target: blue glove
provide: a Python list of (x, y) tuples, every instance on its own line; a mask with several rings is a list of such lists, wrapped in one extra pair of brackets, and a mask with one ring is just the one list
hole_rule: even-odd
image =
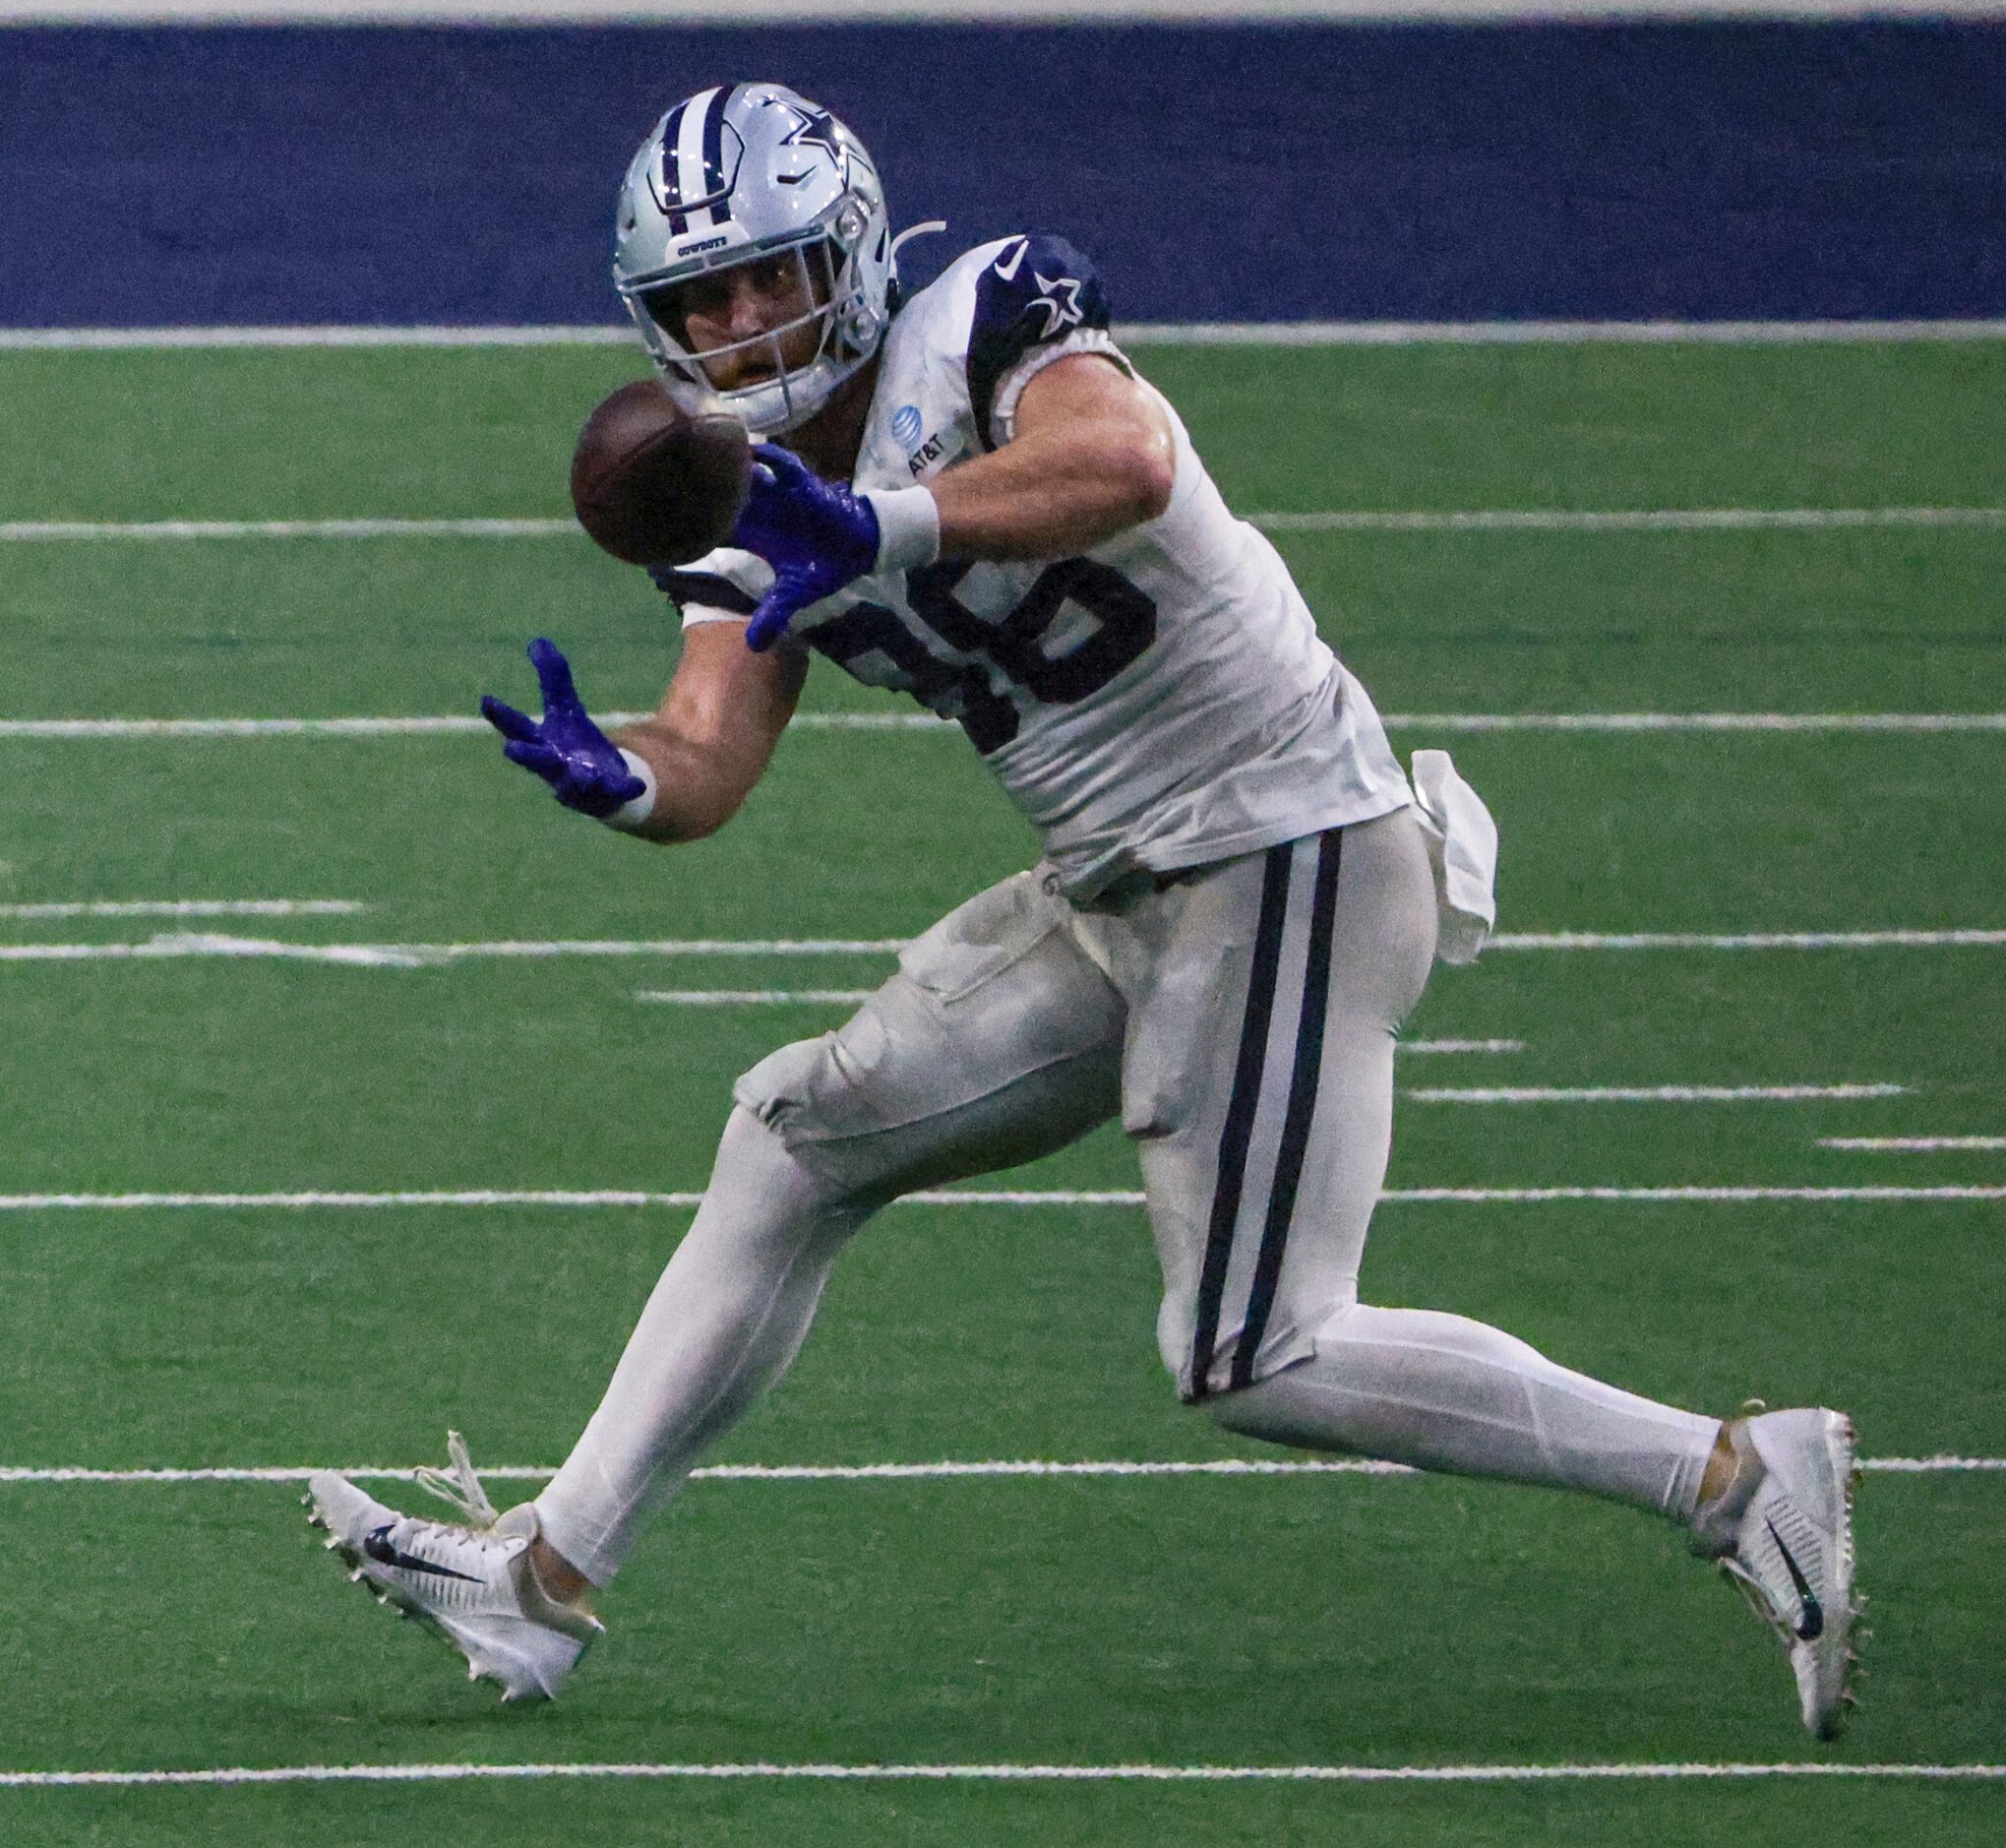
[(774, 568), (775, 582), (756, 608), (745, 635), (749, 648), (763, 652), (778, 640), (798, 612), (873, 570), (881, 539), (878, 515), (869, 502), (841, 485), (822, 480), (785, 448), (764, 444), (758, 446), (747, 503), (734, 530), (731, 542), (760, 556)]
[(504, 755), (547, 781), (560, 804), (597, 819), (606, 819), (647, 787), (631, 771), (623, 756), (587, 714), (576, 691), (567, 659), (550, 640), (538, 638), (526, 649), (539, 677), (545, 712), (541, 723), (490, 695), (481, 698), (480, 712), (505, 738)]

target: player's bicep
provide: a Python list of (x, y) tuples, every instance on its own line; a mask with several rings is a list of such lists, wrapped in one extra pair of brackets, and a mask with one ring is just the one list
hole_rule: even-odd
[(1097, 445), (1130, 445), (1159, 457), (1166, 466), (1175, 467), (1175, 442), (1168, 415), (1154, 391), (1113, 357), (1097, 352), (1074, 352), (1040, 368), (1023, 386), (1013, 407), (1010, 440), (1076, 441)]

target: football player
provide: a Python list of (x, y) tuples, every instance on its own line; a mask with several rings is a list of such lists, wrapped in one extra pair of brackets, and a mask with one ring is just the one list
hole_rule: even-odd
[(575, 1450), (540, 1497), (498, 1514), (453, 1439), (455, 1523), (405, 1516), (335, 1474), (313, 1478), (308, 1505), (360, 1581), (442, 1632), (510, 1697), (554, 1695), (600, 1626), (587, 1600), (620, 1571), (647, 1515), (793, 1359), (837, 1253), (876, 1210), (901, 1194), (1030, 1160), (1117, 1116), (1136, 1145), (1164, 1282), (1158, 1346), (1182, 1398), (1248, 1438), (1604, 1495), (1676, 1521), (1744, 1587), (1790, 1650), (1805, 1725), (1825, 1736), (1841, 1725), (1853, 1649), (1852, 1426), (1816, 1408), (1718, 1419), (1656, 1403), (1559, 1367), (1512, 1336), (1463, 1317), (1360, 1302), (1359, 1261), (1388, 1156), (1395, 1037), (1438, 952), (1467, 960), (1490, 921), (1490, 819), (1441, 754), (1421, 753), (1410, 784), (1365, 689), (1331, 652), (1274, 547), (1227, 509), (1174, 410), (1120, 350), (1090, 259), (1055, 235), (1014, 235), (975, 247), (907, 298), (877, 169), (845, 125), (783, 86), (710, 88), (671, 108), (633, 160), (618, 198), (614, 278), (667, 389), (690, 413), (728, 413), (764, 440), (732, 544), (655, 579), (682, 611), (684, 650), (656, 714), (612, 738), (591, 722), (554, 645), (535, 643), (543, 717), (484, 701), (510, 759), (547, 781), (565, 806), (654, 842), (694, 840), (726, 823), (762, 773), (795, 707), (811, 651), (953, 720), (1043, 836), (1041, 864), (972, 898), (903, 951), (897, 971), (838, 1032), (782, 1048), (740, 1078), (707, 1192)]

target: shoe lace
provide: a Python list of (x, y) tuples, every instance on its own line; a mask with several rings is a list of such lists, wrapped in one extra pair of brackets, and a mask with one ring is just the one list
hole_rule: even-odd
[(1752, 1572), (1735, 1561), (1724, 1560), (1719, 1563), (1722, 1574), (1742, 1596), (1751, 1610), (1771, 1630), (1786, 1652), (1793, 1652), (1799, 1640), (1793, 1624), (1778, 1607), (1771, 1593)]
[(451, 1429), (447, 1437), (451, 1470), (421, 1467), (415, 1471), (415, 1482), (431, 1494), (453, 1506), (468, 1526), (479, 1530), (491, 1527), (500, 1516), (474, 1472), (462, 1434)]

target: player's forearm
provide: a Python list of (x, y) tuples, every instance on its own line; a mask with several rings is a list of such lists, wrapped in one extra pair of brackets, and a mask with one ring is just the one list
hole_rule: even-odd
[(713, 832), (734, 816), (766, 768), (794, 710), (806, 673), (806, 650), (780, 647), (759, 655), (746, 649), (742, 624), (717, 620), (687, 629), (676, 673), (656, 712), (620, 732), (613, 742), (644, 761), (656, 786), (648, 818), (629, 832), (664, 843), (696, 840)]
[(942, 556), (998, 560), (1054, 558), (1080, 552), (1161, 515), (1171, 502), (1176, 459), (1168, 431), (1137, 425), (1082, 433), (1052, 430), (1022, 436), (1000, 451), (947, 471), (930, 485), (940, 511)]
[(765, 757), (684, 736), (656, 716), (615, 733), (614, 743), (647, 762), (657, 791), (648, 819), (628, 831), (662, 844), (692, 841), (713, 833), (735, 815), (765, 767)]

